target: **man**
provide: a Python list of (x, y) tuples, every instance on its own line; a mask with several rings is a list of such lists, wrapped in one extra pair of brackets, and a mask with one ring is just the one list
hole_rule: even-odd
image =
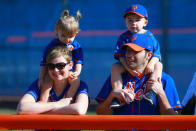
[[(129, 68), (138, 72), (133, 74), (129, 73), (128, 71), (122, 74), (123, 82), (123, 89), (117, 91), (113, 91), (111, 86), (110, 77), (108, 78), (103, 87), (96, 98), (97, 102), (99, 103), (97, 109), (97, 114), (102, 114), (108, 115), (112, 114), (119, 115), (148, 115), (169, 114), (167, 115), (174, 114), (178, 114), (177, 110), (181, 109), (179, 98), (177, 93), (173, 79), (168, 75), (162, 72), (162, 80), (154, 81), (148, 81), (150, 74), (144, 75), (144, 71), (147, 65), (153, 54), (152, 43), (152, 39), (148, 35), (140, 34), (134, 34), (129, 40), (127, 44), (125, 44), (120, 48), (125, 50), (125, 59), (126, 63)], [(153, 105), (151, 104), (145, 99), (142, 97), (146, 94), (147, 90), (152, 90), (156, 95), (156, 99), (153, 100)], [(112, 110), (110, 107), (111, 102), (115, 98), (119, 99), (126, 104), (116, 109)]]

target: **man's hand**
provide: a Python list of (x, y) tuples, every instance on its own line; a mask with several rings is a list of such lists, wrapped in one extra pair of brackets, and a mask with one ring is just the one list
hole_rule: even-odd
[(113, 97), (117, 98), (118, 99), (119, 99), (127, 104), (128, 104), (134, 100), (135, 93), (129, 89), (120, 89), (122, 90), (117, 90), (112, 92)]

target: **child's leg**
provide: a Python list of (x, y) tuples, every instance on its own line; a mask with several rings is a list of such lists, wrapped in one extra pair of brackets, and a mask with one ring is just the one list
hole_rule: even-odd
[(122, 64), (120, 63), (116, 63), (112, 65), (111, 72), (111, 79), (112, 87), (114, 91), (116, 90), (117, 91), (122, 89), (123, 85), (122, 76), (121, 75), (124, 71), (125, 73), (125, 70)]
[[(162, 73), (162, 69), (163, 67), (161, 62), (157, 62), (155, 65), (154, 69), (154, 73), (153, 71), (150, 76), (149, 81), (161, 81)], [(154, 100), (156, 97), (156, 96), (153, 91), (149, 90), (144, 96), (145, 99), (148, 100), (153, 106)]]
[(49, 95), (51, 88), (46, 88), (48, 89), (41, 89), (40, 100), (40, 101), (45, 102), (47, 102), (49, 99)]
[(72, 78), (74, 79), (69, 78), (69, 81), (68, 81), (70, 85), (70, 87), (68, 91), (69, 92), (67, 92), (65, 97), (69, 98), (70, 97), (74, 97), (74, 96), (78, 89), (80, 85), (80, 77), (79, 76), (75, 78)]
[(49, 97), (49, 94), (53, 84), (49, 77), (49, 74), (48, 74), (42, 78), (44, 80), (40, 80), (40, 87), (39, 87), (41, 91), (40, 96), (40, 101), (45, 102), (47, 102)]
[(148, 80), (156, 81), (160, 81), (162, 76), (162, 74), (163, 66), (161, 62), (157, 62), (155, 65), (154, 72), (152, 72), (151, 76), (150, 74), (150, 79)]

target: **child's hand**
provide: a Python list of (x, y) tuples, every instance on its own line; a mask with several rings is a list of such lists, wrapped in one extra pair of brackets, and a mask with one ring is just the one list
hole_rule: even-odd
[(145, 69), (145, 74), (152, 74), (150, 73), (154, 72), (154, 65), (149, 63)]
[(70, 78), (72, 79), (77, 78), (80, 74), (76, 71), (74, 72), (70, 72)]
[(152, 80), (148, 80), (147, 87), (148, 89), (153, 91), (156, 95), (161, 94), (164, 92), (161, 80), (154, 81)]

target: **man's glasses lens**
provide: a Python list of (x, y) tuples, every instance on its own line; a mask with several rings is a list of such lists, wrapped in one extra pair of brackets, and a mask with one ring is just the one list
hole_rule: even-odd
[(65, 66), (69, 63), (59, 63), (55, 64), (49, 63), (47, 65), (49, 70), (54, 70), (56, 68), (59, 70), (61, 70), (65, 68)]

